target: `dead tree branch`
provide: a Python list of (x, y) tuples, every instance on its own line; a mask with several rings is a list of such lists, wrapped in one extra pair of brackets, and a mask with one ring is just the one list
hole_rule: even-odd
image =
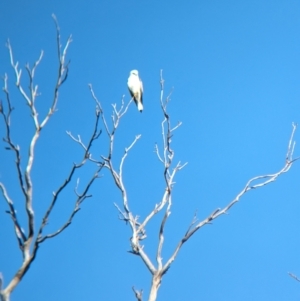
[(273, 174), (263, 175), (254, 177), (250, 179), (242, 190), (228, 205), (223, 208), (218, 208), (205, 219), (198, 223), (195, 222), (195, 216), (188, 230), (185, 235), (178, 244), (174, 252), (170, 258), (164, 266), (163, 270), (164, 274), (170, 267), (170, 266), (175, 259), (180, 249), (185, 242), (197, 231), (206, 224), (210, 224), (213, 220), (228, 212), (231, 207), (240, 201), (241, 197), (251, 190), (265, 186), (273, 182), (280, 176), (289, 171), (294, 162), (298, 160), (300, 157), (294, 158), (293, 157), (295, 145), (294, 135), (297, 127), (297, 125), (293, 123), (292, 126), (292, 132), (288, 144), (288, 148), (287, 153), (285, 159), (285, 165), (277, 172)]
[(132, 289), (134, 293), (137, 300), (138, 301), (142, 301), (142, 298), (143, 290), (137, 291), (139, 290), (136, 290), (133, 286)]
[(124, 213), (117, 207), (120, 213), (121, 213), (122, 219), (129, 223), (133, 234), (131, 239), (132, 249), (132, 253), (140, 255), (151, 272), (155, 271), (154, 267), (152, 263), (148, 257), (144, 252), (138, 242), (140, 240), (145, 238), (145, 231), (140, 229), (138, 233), (137, 230), (140, 225), (137, 220), (137, 217), (134, 217), (130, 210), (125, 186), (123, 182), (123, 169), (125, 160), (129, 152), (139, 139), (140, 139), (141, 135), (137, 135), (129, 147), (125, 148), (124, 155), (122, 156), (118, 172), (114, 167), (112, 160), (112, 156), (113, 152), (115, 134), (117, 130), (120, 123), (121, 119), (127, 111), (132, 101), (132, 98), (126, 106), (123, 97), (121, 103), (121, 107), (119, 108), (114, 104), (111, 118), (112, 120), (112, 129), (109, 129), (102, 107), (100, 102), (96, 96), (93, 90), (92, 85), (89, 85), (90, 91), (92, 96), (96, 103), (97, 108), (100, 113), (102, 121), (105, 127), (107, 135), (109, 139), (109, 148), (107, 156), (101, 156), (104, 161), (104, 167), (108, 169), (110, 172), (116, 185), (122, 194)]
[(288, 275), (297, 281), (300, 282), (300, 279), (295, 275), (289, 272), (288, 271)]
[[(83, 158), (80, 163), (73, 165), (66, 180), (54, 193), (48, 209), (45, 213), (40, 226), (36, 232), (35, 215), (33, 205), (33, 194), (32, 169), (35, 157), (35, 148), (42, 129), (48, 122), (55, 111), (57, 106), (60, 88), (66, 80), (69, 72), (69, 62), (66, 61), (67, 52), (72, 40), (70, 35), (63, 49), (61, 45), (60, 30), (55, 16), (53, 15), (56, 28), (56, 34), (59, 66), (58, 64), (58, 73), (51, 106), (44, 118), (40, 122), (35, 103), (38, 96), (38, 85), (33, 84), (37, 68), (41, 62), (43, 55), (43, 50), (39, 57), (34, 63), (31, 69), (28, 63), (25, 67), (29, 81), (29, 91), (23, 88), (21, 81), (22, 71), (19, 67), (19, 63), (14, 61), (13, 52), (10, 42), (6, 42), (10, 58), (10, 62), (15, 74), (17, 88), (29, 107), (35, 130), (29, 144), (27, 163), (25, 161), (25, 171), (22, 170), (20, 147), (13, 142), (11, 135), (11, 120), (13, 109), (10, 93), (8, 89), (8, 77), (6, 73), (3, 79), (4, 84), (3, 89), (5, 96), (6, 104), (0, 103), (0, 113), (3, 117), (5, 128), (5, 134), (4, 141), (6, 145), (5, 149), (13, 151), (15, 159), (15, 164), (17, 171), (18, 180), (24, 199), (27, 216), (27, 231), (25, 232), (21, 226), (13, 200), (10, 196), (4, 183), (0, 182), (0, 191), (9, 208), (7, 212), (10, 216), (13, 222), (16, 236), (23, 258), (22, 264), (16, 273), (4, 288), (3, 282), (0, 291), (0, 299), (4, 301), (9, 301), (12, 292), (25, 275), (36, 256), (39, 247), (41, 243), (62, 233), (71, 223), (75, 215), (80, 209), (80, 205), (86, 198), (90, 197), (89, 190), (95, 179), (97, 179), (100, 171), (103, 167), (104, 163), (93, 159), (90, 151), (93, 143), (100, 135), (102, 131), (98, 131), (98, 126), (100, 114), (96, 111), (96, 120), (94, 129), (86, 146), (81, 140), (76, 141), (84, 150)], [(71, 181), (76, 171), (85, 165), (89, 160), (97, 164), (97, 169), (84, 186), (80, 194), (75, 188), (76, 199), (75, 206), (68, 219), (58, 230), (52, 233), (43, 235), (43, 231), (49, 220), (51, 214), (60, 194), (67, 186)]]
[[(293, 158), (295, 145), (294, 136), (297, 127), (293, 123), (292, 133), (288, 145), (285, 163), (282, 169), (275, 173), (254, 177), (248, 181), (240, 193), (226, 206), (222, 209), (218, 208), (211, 213), (208, 217), (199, 222), (196, 213), (183, 238), (179, 242), (172, 255), (163, 264), (162, 253), (163, 245), (165, 240), (164, 233), (167, 220), (171, 213), (172, 199), (172, 191), (175, 183), (174, 178), (178, 171), (185, 167), (187, 163), (183, 164), (180, 162), (174, 165), (174, 157), (175, 153), (171, 146), (172, 139), (174, 131), (182, 125), (179, 121), (176, 126), (172, 127), (169, 115), (167, 111), (167, 107), (170, 101), (172, 92), (164, 99), (164, 81), (161, 70), (160, 79), (161, 92), (160, 95), (160, 103), (164, 118), (161, 124), (161, 131), (163, 142), (161, 151), (158, 145), (155, 145), (155, 152), (159, 161), (163, 164), (164, 168), (163, 175), (165, 184), (165, 188), (160, 202), (156, 204), (149, 214), (139, 223), (138, 216), (134, 215), (130, 209), (125, 184), (124, 186), (123, 175), (124, 163), (130, 151), (140, 137), (140, 135), (136, 136), (130, 146), (126, 148), (120, 162), (118, 171), (114, 166), (112, 159), (114, 144), (115, 133), (119, 125), (121, 119), (126, 112), (130, 103), (125, 106), (122, 98), (121, 108), (117, 109), (116, 105), (113, 105), (112, 124), (112, 130), (108, 127), (101, 104), (95, 95), (91, 86), (90, 87), (92, 96), (96, 103), (109, 139), (110, 146), (107, 156), (101, 156), (105, 163), (103, 166), (109, 170), (116, 185), (120, 191), (122, 196), (123, 210), (116, 203), (115, 205), (120, 215), (119, 218), (129, 224), (131, 229), (131, 250), (130, 252), (140, 257), (152, 276), (152, 281), (148, 301), (156, 301), (158, 291), (163, 277), (170, 267), (182, 246), (195, 232), (218, 217), (228, 212), (232, 206), (238, 202), (244, 194), (251, 190), (265, 186), (273, 182), (281, 175), (287, 172), (298, 158)], [(156, 251), (156, 265), (151, 261), (140, 241), (146, 238), (146, 227), (149, 221), (165, 208), (165, 212), (160, 223), (158, 235), (158, 243)], [(137, 300), (142, 300), (142, 293), (133, 288), (134, 293)]]

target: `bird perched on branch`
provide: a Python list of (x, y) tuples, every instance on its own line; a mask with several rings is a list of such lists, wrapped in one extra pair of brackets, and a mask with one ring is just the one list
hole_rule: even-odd
[(132, 70), (130, 73), (127, 84), (128, 84), (128, 87), (129, 91), (135, 102), (139, 111), (142, 112), (143, 110), (143, 85), (141, 80), (139, 77), (138, 71), (136, 70)]

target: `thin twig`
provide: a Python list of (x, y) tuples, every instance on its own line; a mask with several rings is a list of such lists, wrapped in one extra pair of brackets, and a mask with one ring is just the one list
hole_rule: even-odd
[(290, 276), (297, 281), (300, 282), (300, 279), (295, 275), (289, 272), (288, 271), (289, 276)]
[(26, 198), (26, 191), (24, 181), (24, 175), (21, 168), (21, 160), (20, 149), (18, 145), (17, 145), (12, 141), (10, 127), (11, 126), (10, 121), (11, 115), (13, 111), (13, 108), (11, 103), (10, 96), (8, 89), (8, 78), (6, 73), (3, 80), (4, 81), (4, 85), (3, 90), (6, 96), (6, 99), (8, 108), (8, 112), (6, 113), (1, 103), (1, 108), (0, 112), (2, 115), (4, 119), (5, 126), (6, 132), (5, 138), (3, 140), (9, 145), (5, 148), (8, 150), (12, 150), (14, 152), (15, 156), (15, 163), (17, 171), (20, 187), (24, 197)]
[(9, 207), (9, 211), (6, 212), (9, 213), (11, 217), (15, 227), (15, 231), (16, 237), (18, 241), (19, 246), (22, 251), (24, 257), (23, 249), (24, 247), (24, 242), (25, 242), (27, 238), (23, 230), (20, 225), (18, 220), (16, 211), (12, 199), (9, 197), (5, 187), (3, 183), (0, 183), (0, 188), (2, 192), (2, 194), (7, 203)]
[[(38, 233), (38, 237), (36, 241), (35, 248), (37, 248), (39, 244), (43, 242), (47, 239), (52, 238), (58, 235), (66, 229), (71, 223), (73, 219), (76, 214), (80, 209), (80, 205), (86, 198), (91, 197), (87, 195), (87, 194), (89, 190), (95, 179), (97, 179), (100, 172), (103, 166), (103, 165), (98, 167), (98, 169), (87, 184), (82, 194), (78, 195), (78, 197), (75, 203), (75, 206), (69, 218), (66, 223), (63, 224), (58, 230), (53, 233), (42, 236), (42, 231), (44, 227), (46, 224), (49, 214), (43, 218), (43, 220), (42, 224)], [(48, 214), (49, 210), (49, 208), (47, 212)]]
[(143, 290), (137, 291), (139, 290), (136, 290), (133, 286), (132, 289), (134, 293), (137, 300), (138, 301), (142, 301), (142, 298)]

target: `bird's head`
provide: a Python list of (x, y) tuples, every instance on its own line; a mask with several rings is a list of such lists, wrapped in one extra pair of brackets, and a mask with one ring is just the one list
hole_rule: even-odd
[(134, 75), (138, 76), (138, 70), (132, 70), (130, 73), (130, 75)]

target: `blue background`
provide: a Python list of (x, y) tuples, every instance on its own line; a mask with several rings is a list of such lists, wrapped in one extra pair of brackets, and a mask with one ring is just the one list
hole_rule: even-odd
[[(22, 84), (27, 86), (24, 64), (32, 65), (43, 49), (45, 53), (35, 79), (41, 93), (37, 103), (40, 118), (46, 114), (51, 104), (57, 71), (56, 33), (51, 14), (56, 13), (64, 43), (70, 33), (74, 38), (67, 55), (71, 60), (69, 77), (61, 90), (57, 111), (42, 133), (37, 145), (33, 172), (35, 213), (39, 223), (51, 199), (51, 193), (62, 184), (73, 162), (79, 162), (82, 156), (81, 148), (65, 134), (67, 130), (87, 141), (93, 128), (95, 106), (87, 85), (92, 84), (108, 119), (111, 114), (113, 102), (119, 104), (123, 94), (128, 102), (130, 98), (126, 84), (130, 70), (138, 69), (144, 84), (144, 110), (141, 115), (132, 103), (116, 135), (114, 162), (117, 167), (124, 150), (138, 133), (143, 135), (130, 153), (124, 167), (124, 176), (132, 212), (143, 219), (160, 199), (164, 191), (163, 168), (153, 151), (156, 142), (161, 144), (161, 122), (159, 72), (163, 68), (167, 94), (174, 87), (169, 110), (173, 124), (180, 120), (183, 124), (173, 137), (174, 160), (189, 163), (178, 173), (174, 190), (172, 212), (167, 224), (163, 256), (166, 261), (189, 226), (196, 209), (200, 220), (206, 217), (215, 209), (227, 205), (253, 176), (275, 172), (283, 168), (292, 122), (300, 122), (300, 2), (294, 1), (180, 1), (28, 1), (2, 0), (0, 6), (0, 74), (7, 72), (14, 110), (12, 118), (12, 136), (15, 143), (20, 145), (24, 162), (34, 129), (29, 109), (14, 86), (15, 80), (5, 42), (10, 39), (15, 58), (23, 69)], [(269, 186), (250, 192), (225, 216), (204, 227), (184, 245), (160, 287), (158, 300), (190, 301), (203, 300), (300, 300), (300, 284), (287, 275), (288, 271), (300, 276), (300, 212), (300, 168), (297, 162), (291, 170)], [(130, 230), (118, 217), (114, 202), (121, 206), (121, 196), (106, 170), (92, 188), (93, 198), (87, 199), (71, 225), (64, 233), (42, 245), (31, 268), (13, 294), (11, 300), (107, 300), (136, 300), (130, 287), (143, 288), (145, 301), (149, 293), (150, 274), (139, 258), (128, 253)], [(0, 199), (0, 268), (6, 285), (20, 265), (22, 259), (15, 237), (5, 201)], [(21, 221), (26, 232), (24, 205), (16, 178), (13, 153), (5, 150), (3, 142), (0, 151), (0, 179), (6, 186), (15, 203)], [(75, 178), (55, 207), (46, 230), (50, 233), (62, 225), (72, 211), (75, 199), (73, 189), (76, 183)], [(153, 219), (147, 230), (148, 237), (144, 242), (146, 252), (154, 260), (161, 214)], [(107, 153), (108, 141), (104, 133), (94, 146), (92, 153), (95, 158)], [(95, 170), (95, 166), (89, 164), (75, 177), (80, 177), (80, 189)], [(4, 137), (4, 125), (1, 120), (0, 133)], [(296, 144), (296, 156), (300, 153)]]

